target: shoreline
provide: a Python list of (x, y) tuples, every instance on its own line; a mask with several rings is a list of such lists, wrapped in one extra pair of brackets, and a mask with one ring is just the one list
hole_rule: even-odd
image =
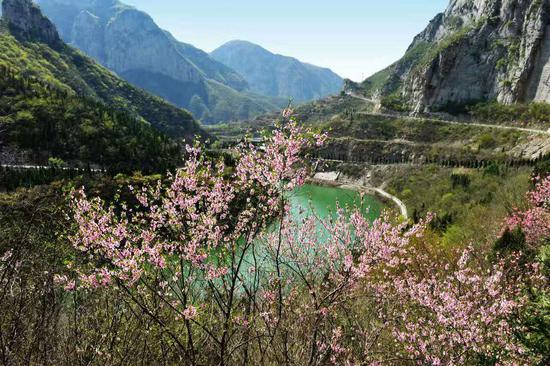
[(347, 189), (359, 192), (367, 192), (375, 195), (382, 199), (382, 201), (391, 201), (399, 210), (401, 215), (405, 220), (409, 220), (409, 217), (407, 208), (403, 201), (402, 201), (397, 197), (392, 195), (381, 188), (360, 185), (347, 182), (340, 182), (315, 178), (312, 177), (307, 180), (308, 183), (336, 188)]

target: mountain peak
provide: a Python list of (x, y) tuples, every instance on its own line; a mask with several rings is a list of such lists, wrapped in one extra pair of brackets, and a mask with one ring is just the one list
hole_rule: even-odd
[(253, 92), (274, 97), (292, 98), (299, 102), (317, 99), (329, 95), (339, 93), (343, 84), (343, 80), (330, 70), (301, 62), (295, 58), (274, 53), (256, 44), (241, 40), (233, 40), (224, 44), (212, 52), (211, 56), (215, 59), (240, 73), (245, 78)]
[(240, 46), (243, 47), (248, 47), (253, 48), (262, 49), (268, 52), (270, 52), (261, 46), (252, 42), (244, 40), (231, 40), (222, 45), (221, 47), (229, 46), (236, 47)]
[(43, 15), (39, 7), (32, 0), (3, 0), (2, 5), (2, 17), (9, 26), (12, 33), (17, 37), (26, 41), (39, 41), (55, 47), (62, 45), (62, 42), (55, 27), (51, 21)]

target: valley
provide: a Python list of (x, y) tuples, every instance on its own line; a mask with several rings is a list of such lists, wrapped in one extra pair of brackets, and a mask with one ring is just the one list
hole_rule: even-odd
[[(549, 81), (550, 0), (450, 0), (445, 10), (433, 17), (434, 5), (415, 4), (433, 19), (416, 35), (400, 59), (362, 81), (344, 79), (329, 68), (316, 66), (270, 50), (282, 38), (302, 54), (326, 52), (322, 62), (335, 63), (328, 46), (336, 38), (341, 50), (361, 35), (390, 40), (393, 34), (364, 35), (361, 29), (383, 12), (395, 18), (395, 24), (413, 21), (414, 14), (401, 15), (391, 4), (364, 5), (345, 0), (340, 4), (318, 4), (305, 12), (301, 3), (281, 13), (261, 2), (242, 10), (242, 3), (180, 4), (166, 0), (155, 2), (151, 14), (117, 0), (0, 0), (0, 363), (7, 365), (160, 365), (211, 366), (255, 365), (484, 366), (547, 365), (550, 361), (549, 312), (550, 246), (550, 106)], [(216, 43), (208, 53), (184, 40), (194, 29), (203, 45)], [(201, 24), (199, 10), (218, 22), (221, 32)], [(264, 39), (269, 47), (239, 39), (246, 28), (251, 39)], [(272, 21), (287, 25), (274, 35), (267, 30)], [(345, 5), (357, 13), (337, 19)], [(324, 34), (328, 23), (341, 27)], [(364, 58), (365, 70), (377, 57)]]
[[(216, 51), (211, 55), (189, 44), (178, 41), (169, 33), (159, 27), (149, 15), (118, 1), (105, 1), (101, 2), (87, 1), (39, 0), (39, 4), (44, 12), (58, 27), (62, 38), (129, 82), (192, 112), (196, 119), (208, 124), (241, 120), (280, 109), (285, 106), (289, 98), (296, 96), (299, 101), (311, 100), (339, 91), (344, 80), (333, 73), (317, 76), (316, 71), (309, 71), (314, 66), (302, 65), (298, 60), (291, 60), (292, 66), (298, 68), (276, 79), (286, 66), (282, 66), (276, 73), (275, 66), (269, 66), (262, 74), (267, 83), (284, 85), (294, 82), (292, 86), (273, 94), (255, 84), (249, 73), (238, 73), (244, 70), (215, 57)], [(302, 86), (311, 88), (309, 94), (297, 95)], [(267, 65), (268, 59), (276, 59), (276, 55), (267, 53), (262, 62)], [(234, 56), (245, 62), (244, 55), (237, 52)], [(298, 70), (304, 77), (297, 78)], [(250, 65), (257, 57), (247, 61)]]

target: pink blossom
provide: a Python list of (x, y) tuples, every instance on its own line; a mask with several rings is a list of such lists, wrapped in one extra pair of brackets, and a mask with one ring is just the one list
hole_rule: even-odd
[(188, 320), (192, 320), (192, 319), (196, 318), (197, 314), (198, 314), (197, 309), (193, 306), (189, 306), (184, 309), (183, 314), (184, 318)]
[(537, 244), (542, 240), (550, 237), (550, 176), (537, 182), (535, 189), (527, 194), (527, 198), (529, 203), (529, 208), (524, 211), (516, 209), (512, 216), (506, 219), (505, 226), (510, 229), (514, 229), (519, 226), (525, 234), (527, 243), (532, 246)]

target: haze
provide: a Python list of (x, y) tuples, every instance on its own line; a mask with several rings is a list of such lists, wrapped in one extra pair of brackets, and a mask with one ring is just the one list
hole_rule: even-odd
[(161, 27), (170, 31), (180, 40), (192, 44), (206, 51), (211, 51), (229, 40), (240, 39), (256, 43), (274, 52), (295, 57), (303, 61), (330, 68), (342, 76), (358, 81), (387, 66), (401, 57), (415, 35), (424, 29), (429, 20), (445, 9), (449, 0), (351, 0), (329, 1), (307, 0), (298, 1), (282, 0), (276, 2), (251, 0), (206, 0), (195, 2), (176, 0), (123, 0), (150, 14)]

